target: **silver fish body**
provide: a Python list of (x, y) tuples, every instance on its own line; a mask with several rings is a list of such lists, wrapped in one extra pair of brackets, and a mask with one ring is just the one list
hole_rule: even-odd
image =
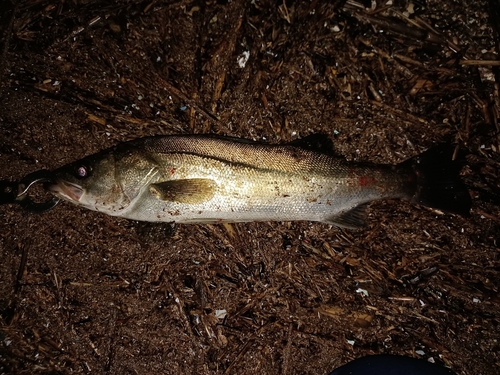
[(188, 136), (158, 136), (127, 142), (63, 167), (54, 172), (56, 183), (48, 188), (55, 194), (78, 205), (108, 214), (136, 220), (187, 223), (200, 223), (304, 220), (325, 222), (347, 227), (362, 226), (364, 205), (370, 201), (388, 198), (414, 199), (418, 191), (418, 173), (407, 165), (394, 166), (351, 163), (341, 158), (304, 148), (298, 144), (272, 145), (231, 138), (192, 135)]

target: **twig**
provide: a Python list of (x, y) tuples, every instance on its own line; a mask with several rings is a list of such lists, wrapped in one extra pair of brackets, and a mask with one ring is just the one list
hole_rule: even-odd
[(460, 65), (467, 66), (500, 66), (500, 60), (460, 60)]
[(163, 87), (172, 94), (176, 96), (181, 99), (185, 103), (191, 107), (195, 108), (199, 112), (209, 119), (216, 123), (219, 122), (217, 116), (200, 107), (195, 101), (189, 98), (183, 93), (178, 89), (159, 77), (156, 78)]
[(223, 375), (225, 375), (231, 373), (232, 368), (237, 364), (239, 360), (247, 351), (251, 345), (254, 341), (254, 338), (252, 337), (245, 343), (236, 357), (229, 367), (224, 371)]
[(290, 373), (290, 365), (291, 349), (293, 341), (293, 323), (290, 323), (288, 329), (288, 337), (286, 347), (284, 348), (283, 359), (283, 369), (282, 374), (286, 375), (286, 374)]

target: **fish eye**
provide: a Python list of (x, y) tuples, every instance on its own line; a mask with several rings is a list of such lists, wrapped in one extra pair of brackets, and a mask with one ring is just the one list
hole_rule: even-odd
[(81, 166), (79, 166), (76, 170), (76, 177), (84, 179), (82, 178), (84, 178), (88, 177), (90, 170), (89, 168), (83, 165)]

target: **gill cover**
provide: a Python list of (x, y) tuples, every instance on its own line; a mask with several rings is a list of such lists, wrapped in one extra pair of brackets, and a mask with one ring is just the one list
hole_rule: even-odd
[(94, 210), (106, 212), (111, 214), (122, 209), (128, 205), (131, 201), (124, 194), (120, 184), (116, 177), (116, 168), (114, 156), (112, 152), (104, 151), (64, 166), (54, 171), (54, 176), (55, 184), (49, 185), (48, 189), (58, 196), (75, 204)]

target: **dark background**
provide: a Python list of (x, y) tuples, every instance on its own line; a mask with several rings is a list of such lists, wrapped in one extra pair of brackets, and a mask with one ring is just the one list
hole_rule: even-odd
[(41, 215), (30, 214), (16, 206), (0, 206), (0, 372), (23, 374), (91, 373), (96, 374), (325, 374), (349, 360), (372, 353), (402, 354), (448, 365), (459, 374), (497, 374), (500, 365), (499, 188), (500, 144), (498, 120), (498, 1), (376, 1), (242, 1), (144, 1), (40, 0), (3, 2), (0, 7), (0, 179), (18, 179), (38, 169), (52, 169), (122, 141), (148, 135), (182, 133), (213, 133), (283, 143), (314, 133), (327, 133), (333, 140), (336, 152), (350, 160), (396, 164), (442, 142), (457, 144), (468, 154), (462, 175), (471, 192), (473, 207), (470, 218), (447, 215), (405, 202), (387, 201), (371, 204), (368, 228), (354, 231), (308, 222), (219, 225), (153, 225), (109, 217), (64, 203)]

